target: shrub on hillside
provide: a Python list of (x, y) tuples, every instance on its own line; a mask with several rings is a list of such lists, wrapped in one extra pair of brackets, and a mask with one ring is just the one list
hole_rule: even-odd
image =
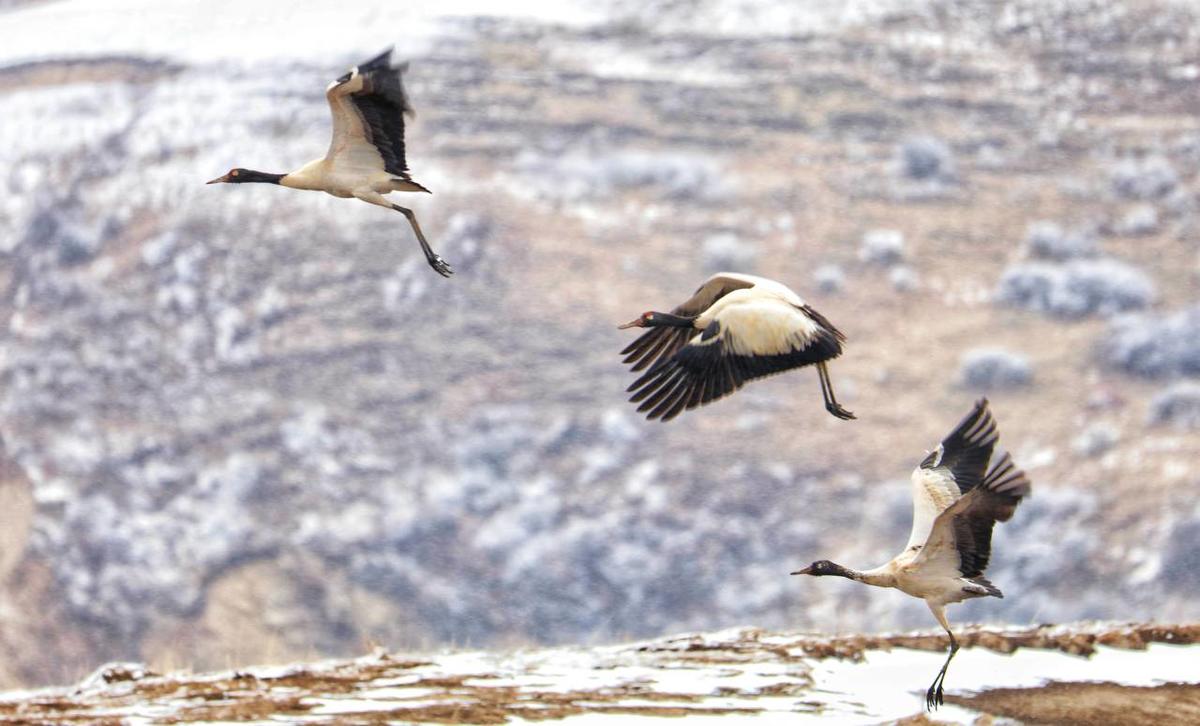
[(919, 284), (919, 279), (917, 274), (913, 268), (906, 265), (901, 265), (892, 268), (888, 274), (889, 281), (894, 291), (904, 293), (910, 292), (916, 289)]
[(839, 292), (843, 289), (845, 282), (845, 276), (842, 270), (839, 266), (832, 264), (826, 264), (820, 266), (814, 271), (813, 276), (818, 290), (823, 293), (834, 293)]
[(709, 236), (703, 241), (701, 251), (704, 266), (707, 271), (714, 273), (724, 271), (751, 272), (754, 268), (757, 252), (754, 244), (731, 233), (717, 233)]
[(1009, 267), (1002, 276), (994, 299), (1000, 304), (1027, 309), (1062, 318), (1073, 319), (1096, 315), (1108, 315), (1145, 308), (1155, 298), (1155, 289), (1149, 277), (1139, 270), (1115, 259), (1104, 258), (1091, 260), (1074, 260), (1061, 265), (1038, 262), (1021, 263)]
[(958, 376), (960, 385), (965, 388), (980, 391), (993, 391), (1027, 387), (1032, 380), (1032, 369), (1026, 357), (996, 348), (978, 348), (966, 352), (961, 356)]
[(1159, 199), (1173, 191), (1178, 185), (1178, 174), (1168, 160), (1161, 156), (1153, 156), (1143, 159), (1126, 158), (1119, 161), (1110, 169), (1110, 178), (1114, 193), (1123, 198), (1138, 200)]
[(1182, 429), (1200, 429), (1200, 383), (1187, 381), (1174, 384), (1158, 394), (1151, 402), (1149, 420), (1152, 425), (1169, 425)]
[(905, 243), (903, 234), (899, 230), (885, 229), (876, 229), (866, 232), (862, 237), (858, 253), (859, 259), (865, 263), (883, 266), (890, 266), (901, 262), (905, 257)]
[(1115, 320), (1102, 340), (1097, 353), (1103, 361), (1127, 373), (1147, 378), (1159, 378), (1182, 375), (1200, 376), (1200, 304), (1173, 313), (1156, 315), (1144, 314), (1125, 315)]
[(1090, 425), (1072, 441), (1072, 448), (1080, 456), (1086, 458), (1093, 458), (1108, 451), (1116, 444), (1120, 437), (1119, 431), (1113, 425), (1101, 422)]
[(1128, 211), (1116, 226), (1117, 233), (1126, 236), (1143, 236), (1155, 233), (1159, 227), (1159, 216), (1155, 207), (1150, 204), (1139, 204)]
[(1090, 234), (1077, 230), (1067, 231), (1053, 221), (1041, 220), (1029, 225), (1026, 236), (1026, 245), (1031, 257), (1058, 261), (1095, 256), (1096, 252), (1095, 238)]
[(910, 179), (922, 181), (953, 181), (956, 177), (956, 168), (953, 152), (945, 143), (934, 137), (924, 136), (912, 138), (902, 143), (897, 150), (897, 162), (901, 175)]

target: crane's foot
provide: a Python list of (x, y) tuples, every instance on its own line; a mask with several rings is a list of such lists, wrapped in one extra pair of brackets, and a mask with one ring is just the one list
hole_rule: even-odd
[(843, 420), (851, 420), (856, 419), (856, 415), (843, 407), (836, 402), (827, 402), (825, 407), (828, 412), (837, 418)]
[(931, 685), (926, 694), (926, 707), (927, 711), (935, 710), (940, 706), (944, 704), (943, 692), (943, 688), (940, 682), (936, 682), (935, 684)]
[(444, 277), (450, 277), (454, 272), (451, 266), (437, 254), (427, 258), (428, 263), (436, 272)]

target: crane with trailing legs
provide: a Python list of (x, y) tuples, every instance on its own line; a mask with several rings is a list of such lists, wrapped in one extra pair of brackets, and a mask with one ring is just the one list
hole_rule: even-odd
[(405, 141), (405, 116), (414, 115), (401, 80), (408, 65), (392, 66), (390, 49), (354, 68), (327, 86), (326, 97), (332, 116), (332, 139), (325, 156), (311, 161), (294, 171), (286, 173), (270, 173), (241, 168), (235, 168), (208, 183), (268, 183), (295, 189), (321, 191), (339, 198), (353, 198), (403, 214), (409, 222), (429, 265), (442, 276), (449, 277), (453, 272), (452, 267), (433, 251), (422, 231), (412, 209), (393, 203), (385, 195), (394, 192), (431, 192), (412, 178), (407, 165)]

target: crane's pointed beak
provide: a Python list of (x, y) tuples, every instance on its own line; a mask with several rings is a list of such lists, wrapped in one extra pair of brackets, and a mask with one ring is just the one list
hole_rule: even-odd
[(634, 327), (645, 327), (645, 321), (640, 315), (639, 317), (631, 321), (624, 324), (618, 326), (618, 329), (626, 329)]
[(229, 175), (227, 174), (207, 182), (205, 184), (225, 183), (229, 182)]
[(811, 565), (801, 570), (792, 572), (789, 574), (794, 575), (809, 575), (813, 574)]

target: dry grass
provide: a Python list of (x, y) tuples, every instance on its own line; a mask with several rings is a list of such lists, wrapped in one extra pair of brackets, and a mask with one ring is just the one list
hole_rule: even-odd
[(1114, 726), (1153, 726), (1170, 723), (1200, 723), (1200, 684), (1168, 684), (1152, 687), (1137, 687), (1108, 683), (1067, 683), (1053, 682), (1039, 688), (990, 690), (967, 697), (947, 696), (946, 702), (1031, 724), (1057, 724), (1076, 726), (1107, 724)]

